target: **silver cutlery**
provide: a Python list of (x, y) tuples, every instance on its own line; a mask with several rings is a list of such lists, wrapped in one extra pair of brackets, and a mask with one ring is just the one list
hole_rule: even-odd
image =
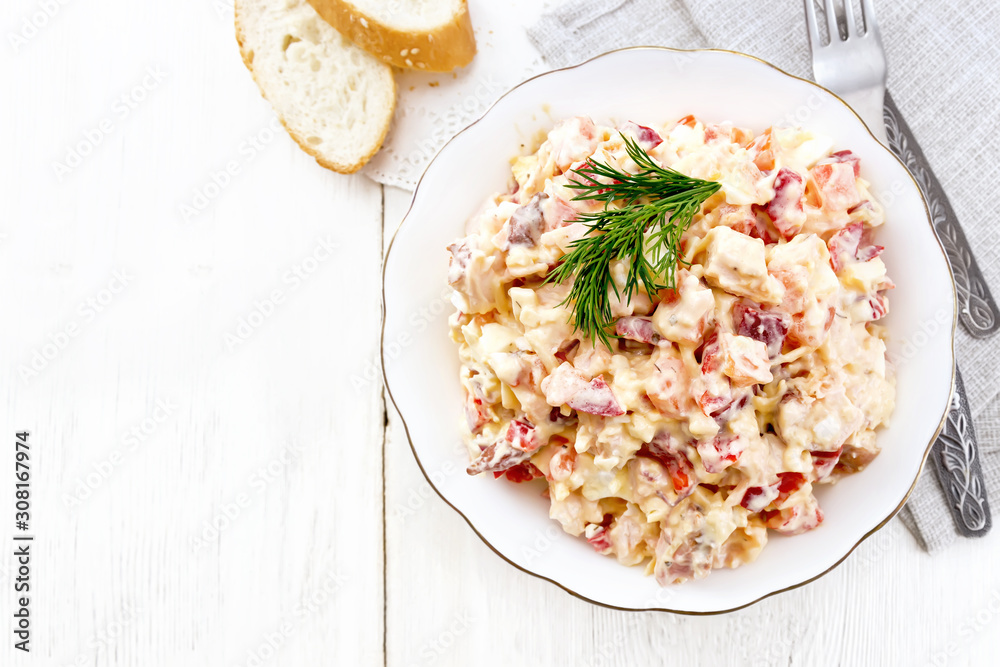
[[(953, 210), (910, 130), (886, 90), (887, 64), (872, 0), (860, 0), (864, 30), (859, 30), (851, 0), (823, 0), (820, 9), (828, 30), (829, 42), (823, 43), (816, 0), (804, 0), (807, 26), (815, 81), (843, 98), (861, 116), (871, 131), (903, 161), (921, 187), (930, 210), (935, 230), (945, 249), (953, 269), (960, 306), (959, 320), (972, 336), (984, 337), (1000, 329), (1000, 315)], [(981, 536), (988, 532), (992, 524), (980, 462), (978, 446), (961, 377), (956, 366), (956, 379), (951, 410), (944, 428), (932, 447), (931, 459), (958, 530), (965, 536)]]

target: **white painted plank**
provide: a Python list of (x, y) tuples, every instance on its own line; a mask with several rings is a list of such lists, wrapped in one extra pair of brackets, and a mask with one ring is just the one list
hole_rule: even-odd
[[(2, 641), (0, 664), (199, 666), (262, 664), (382, 664), (381, 448), (383, 409), (380, 387), (356, 388), (345, 372), (345, 355), (372, 356), (377, 348), (379, 263), (381, 255), (381, 189), (363, 178), (337, 176), (320, 168), (271, 125), (273, 116), (243, 67), (233, 38), (231, 9), (217, 14), (212, 2), (164, 4), (104, 0), (96, 5), (61, 4), (57, 15), (18, 53), (3, 53), (3, 80), (16, 99), (5, 98), (0, 181), (3, 185), (0, 255), (0, 290), (9, 325), (0, 341), (5, 371), (1, 394), (6, 441), (14, 428), (32, 429), (36, 454), (33, 654), (15, 655), (9, 640)], [(60, 182), (51, 165), (94, 134), (106, 117), (109, 129), (86, 158)], [(10, 475), (0, 481), (3, 553), (10, 554)], [(38, 10), (35, 1), (5, 6), (5, 27)], [(17, 370), (37, 352), (53, 357), (38, 364), (39, 375), (22, 381)], [(2, 615), (13, 609), (9, 580), (0, 587)], [(180, 203), (205, 208), (186, 221)], [(63, 496), (89, 494), (76, 505)], [(59, 341), (72, 324), (77, 334)], [(231, 345), (227, 335), (247, 336)]]
[[(5, 101), (0, 137), (7, 159), (0, 163), (0, 298), (8, 318), (0, 346), (6, 380), (0, 387), (4, 429), (32, 429), (35, 478), (34, 643), (31, 657), (14, 653), (8, 640), (0, 647), (0, 665), (246, 665), (254, 652), (262, 665), (382, 664), (382, 401), (374, 364), (377, 358), (381, 191), (366, 181), (325, 173), (270, 124), (272, 116), (238, 60), (226, 3), (66, 3), (15, 50), (9, 38), (39, 11), (36, 0), (17, 0), (4, 5), (0, 77), (17, 96)], [(866, 544), (842, 568), (813, 584), (726, 617), (692, 618), (618, 612), (591, 606), (508, 566), (479, 541), (461, 518), (429, 491), (392, 414), (385, 460), (388, 476), (387, 662), (392, 665), (882, 664), (991, 665), (1000, 646), (1000, 581), (994, 564), (1000, 537), (964, 542), (933, 558), (920, 552), (897, 522)], [(284, 298), (236, 350), (228, 350), (225, 337), (278, 289)], [(52, 167), (89, 138), (108, 119), (99, 144), (61, 182)], [(291, 277), (329, 233), (343, 246), (304, 280)], [(0, 489), (0, 550), (11, 553), (11, 498)], [(386, 229), (397, 223), (410, 195), (386, 188)], [(0, 611), (12, 610), (11, 559), (0, 557)], [(205, 209), (185, 222), (178, 205), (195, 203), (196, 191), (206, 196)], [(215, 518), (230, 524), (217, 536), (199, 532)], [(36, 351), (38, 375), (22, 380), (18, 367), (30, 367)], [(91, 493), (75, 507), (65, 497)], [(231, 161), (240, 173), (219, 175)]]
[[(621, 612), (590, 605), (510, 566), (489, 550), (458, 515), (433, 493), (413, 459), (399, 416), (390, 407), (386, 462), (387, 554), (387, 656), (390, 667), (417, 665), (538, 665), (571, 664), (611, 667), (642, 665), (990, 665), (1000, 644), (1000, 575), (991, 564), (1000, 541), (996, 534), (979, 541), (963, 541), (950, 550), (933, 558), (921, 552), (898, 520), (868, 541), (842, 566), (810, 585), (772, 598), (734, 614), (706, 617)], [(386, 187), (385, 210), (387, 235), (402, 218), (410, 195)]]

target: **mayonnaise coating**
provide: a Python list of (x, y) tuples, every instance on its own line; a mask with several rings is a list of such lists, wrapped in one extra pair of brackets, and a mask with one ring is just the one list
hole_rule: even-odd
[[(580, 116), (558, 123), (535, 152), (512, 161), (512, 187), (490, 198), (452, 245), (448, 281), (454, 289), (451, 334), (458, 347), (465, 401), (465, 438), (471, 459), (470, 474), (489, 472), (513, 482), (545, 479), (551, 515), (568, 533), (586, 538), (597, 551), (628, 565), (644, 564), (662, 585), (705, 576), (713, 569), (752, 562), (766, 543), (769, 530), (792, 535), (816, 528), (824, 519), (813, 489), (863, 469), (878, 453), (876, 430), (888, 424), (895, 400), (895, 379), (886, 355), (885, 329), (876, 322), (888, 313), (887, 290), (894, 287), (871, 236), (885, 219), (861, 172), (859, 158), (849, 151), (832, 152), (833, 141), (799, 128), (772, 127), (757, 135), (729, 123), (709, 124), (690, 116), (650, 128), (631, 122), (612, 128)], [(611, 299), (615, 335), (609, 349), (574, 330), (568, 285), (542, 282), (587, 229), (575, 218), (604, 204), (573, 200), (572, 171), (589, 158), (632, 173), (639, 169), (626, 152), (622, 134), (632, 138), (660, 164), (694, 177), (720, 182), (721, 191), (707, 200), (684, 235), (674, 289)], [(622, 291), (628, 259), (612, 262), (612, 279)]]

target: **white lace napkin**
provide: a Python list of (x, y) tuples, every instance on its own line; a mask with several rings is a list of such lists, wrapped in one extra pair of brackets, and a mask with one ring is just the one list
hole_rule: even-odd
[(478, 53), (470, 65), (454, 73), (435, 74), (412, 71), (397, 71), (398, 102), (395, 118), (383, 148), (361, 172), (378, 182), (412, 190), (432, 157), (455, 134), (481, 115), (500, 96), (515, 85), (547, 68), (538, 51), (529, 40), (525, 29), (537, 19), (545, 5), (537, 0), (469, 0), (470, 13), (476, 37)]
[[(994, 122), (1000, 102), (1000, 53), (996, 48), (995, 26), (1000, 25), (1000, 10), (996, 4), (978, 3), (975, 12), (958, 12), (948, 4), (928, 1), (900, 2), (876, 1), (878, 17), (889, 61), (889, 89), (948, 194), (995, 296), (1000, 295), (1000, 229), (995, 208), (983, 207), (983, 194), (996, 191), (995, 157), (1000, 154), (1000, 137)], [(756, 55), (793, 74), (812, 78), (801, 1), (774, 0), (569, 0), (541, 17), (528, 34), (551, 68), (575, 64), (600, 53), (624, 46), (659, 45), (686, 48), (718, 47)], [(996, 504), (1000, 498), (1000, 374), (1000, 339), (975, 340), (959, 329), (957, 341), (958, 356), (978, 434), (987, 489)], [(927, 469), (900, 516), (923, 547), (932, 552), (952, 542), (957, 535), (935, 474)]]

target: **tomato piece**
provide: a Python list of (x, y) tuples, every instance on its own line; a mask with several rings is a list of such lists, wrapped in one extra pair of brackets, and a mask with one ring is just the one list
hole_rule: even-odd
[(828, 247), (831, 257), (831, 264), (835, 273), (839, 273), (842, 268), (847, 264), (850, 259), (856, 259), (857, 252), (860, 244), (863, 232), (863, 226), (858, 221), (847, 225), (832, 236), (828, 242)]
[(733, 401), (730, 397), (714, 395), (707, 391), (699, 395), (696, 399), (699, 405), (706, 415), (714, 417), (720, 414), (730, 407)]
[(881, 294), (875, 294), (867, 299), (867, 304), (869, 312), (867, 315), (869, 321), (875, 321), (885, 317), (888, 313), (888, 303), (885, 297)]
[(776, 243), (778, 239), (771, 232), (768, 226), (768, 217), (766, 213), (766, 205), (762, 206), (757, 204), (751, 204), (751, 210), (752, 216), (746, 216), (741, 220), (730, 226), (735, 230), (754, 238), (760, 239), (767, 245)]
[(706, 415), (714, 416), (726, 410), (733, 402), (731, 381), (722, 372), (723, 357), (717, 333), (713, 332), (700, 348), (701, 360), (701, 372), (706, 390), (696, 397), (696, 401)]
[(496, 442), (490, 444), (484, 448), (478, 457), (467, 467), (467, 473), (471, 475), (487, 472), (505, 471), (526, 461), (531, 457), (529, 453), (513, 447), (505, 439), (501, 439)]
[(580, 339), (574, 339), (570, 341), (563, 343), (554, 354), (556, 358), (563, 362), (569, 361), (569, 357), (576, 349), (580, 344)]
[(767, 527), (785, 535), (797, 535), (812, 529), (821, 524), (824, 518), (822, 510), (817, 507), (805, 509), (796, 506), (792, 508), (783, 510), (770, 510), (760, 513), (765, 519)]
[(688, 127), (693, 128), (697, 125), (697, 120), (695, 116), (689, 114), (685, 116), (677, 121), (677, 125), (684, 125)]
[(693, 482), (694, 472), (693, 466), (685, 454), (672, 446), (673, 439), (667, 434), (655, 436), (651, 442), (642, 445), (637, 455), (654, 459), (664, 466), (670, 476), (675, 492), (682, 497), (687, 492), (693, 490), (694, 486)]
[(639, 146), (648, 152), (663, 142), (663, 139), (656, 131), (648, 127), (640, 125), (631, 121), (629, 121), (622, 126), (621, 130), (634, 136)]
[(855, 178), (860, 177), (860, 158), (855, 155), (852, 151), (848, 150), (834, 152), (830, 155), (830, 159), (834, 162), (848, 163), (852, 166)]
[(544, 227), (546, 231), (566, 226), (574, 222), (577, 218), (579, 214), (568, 202), (559, 197), (555, 196), (543, 201), (541, 208), (543, 213)]
[(841, 269), (853, 260), (865, 262), (879, 256), (885, 250), (882, 246), (871, 244), (868, 238), (871, 230), (866, 230), (861, 222), (855, 222), (847, 225), (833, 236), (828, 243), (831, 259), (831, 264), (835, 272), (839, 273)]
[(477, 398), (472, 393), (467, 393), (466, 397), (465, 414), (468, 427), (472, 433), (479, 433), (483, 426), (491, 420), (491, 418), (481, 399)]
[(772, 128), (768, 128), (765, 132), (753, 139), (746, 147), (748, 151), (753, 157), (754, 164), (762, 171), (768, 171), (773, 169), (775, 165), (772, 144)]
[(780, 234), (787, 240), (792, 238), (801, 231), (806, 219), (803, 204), (803, 197), (805, 193), (805, 183), (802, 177), (796, 172), (786, 167), (782, 167), (775, 176), (774, 183), (775, 197), (767, 204), (765, 209)]
[(661, 356), (653, 366), (654, 372), (646, 386), (647, 397), (661, 413), (680, 420), (691, 405), (691, 400), (686, 379), (687, 373), (683, 362), (679, 357), (667, 356)]
[(580, 391), (567, 402), (570, 407), (581, 412), (602, 416), (620, 416), (625, 414), (625, 410), (619, 404), (610, 388), (602, 377), (598, 376), (592, 379), (588, 386)]
[(612, 547), (609, 531), (605, 526), (600, 526), (587, 540), (598, 553), (606, 553), (610, 551)]
[(527, 453), (532, 453), (538, 450), (541, 445), (537, 437), (535, 427), (531, 424), (527, 422), (519, 420), (512, 420), (506, 432), (505, 437), (506, 441), (514, 448)]
[(843, 448), (841, 447), (834, 451), (814, 451), (810, 452), (813, 462), (814, 471), (817, 480), (822, 480), (827, 478), (833, 471), (841, 455)]
[(651, 319), (646, 317), (632, 316), (627, 316), (617, 320), (615, 324), (615, 331), (617, 336), (638, 342), (655, 344), (659, 342), (661, 337), (655, 330)]
[(747, 389), (741, 395), (733, 397), (729, 402), (714, 410), (706, 414), (710, 416), (721, 426), (726, 425), (736, 412), (743, 409), (749, 402), (751, 394), (751, 390)]
[[(549, 476), (552, 481), (564, 481), (569, 478), (575, 469), (576, 457), (576, 451), (571, 445), (560, 449), (552, 456), (549, 462)], [(555, 442), (559, 436), (554, 436), (549, 443)]]
[(764, 311), (751, 302), (741, 301), (735, 304), (733, 308), (733, 319), (738, 335), (746, 336), (764, 343), (767, 347), (769, 357), (775, 358), (781, 351), (790, 326), (784, 313)]
[(763, 486), (756, 486), (747, 488), (739, 504), (749, 511), (754, 513), (764, 511), (767, 506), (779, 496), (779, 483)]
[(730, 433), (722, 434), (720, 433), (710, 440), (697, 443), (696, 447), (706, 471), (710, 473), (719, 473), (736, 463), (747, 447), (746, 439)]
[(799, 490), (806, 482), (806, 478), (803, 473), (795, 472), (782, 472), (777, 474), (779, 479), (778, 494), (778, 501), (783, 502), (793, 493)]
[(860, 202), (860, 194), (857, 187), (855, 169), (851, 164), (844, 162), (830, 162), (818, 164), (809, 171), (811, 175), (819, 194), (823, 208), (829, 211), (846, 211)]
[(708, 374), (716, 371), (720, 369), (722, 364), (721, 353), (721, 346), (718, 339), (718, 332), (713, 332), (701, 347), (701, 370), (702, 374)]
[(624, 416), (625, 411), (618, 402), (612, 390), (600, 375), (588, 382), (580, 372), (568, 363), (564, 363), (542, 381), (541, 388), (550, 405), (566, 405), (575, 410), (601, 416)]
[(516, 483), (524, 483), (544, 476), (542, 472), (533, 464), (529, 460), (510, 468), (505, 471), (498, 471), (494, 472), (494, 477), (506, 476), (507, 480)]

